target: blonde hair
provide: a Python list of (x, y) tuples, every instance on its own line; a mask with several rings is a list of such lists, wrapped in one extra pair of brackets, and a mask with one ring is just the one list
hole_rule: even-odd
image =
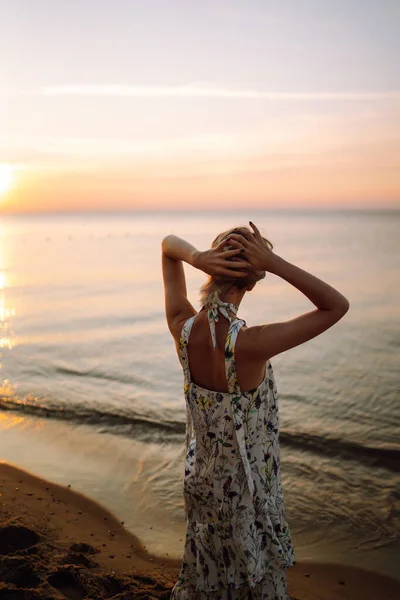
[[(209, 276), (207, 281), (200, 287), (200, 304), (203, 306), (213, 303), (217, 303), (221, 302), (221, 295), (227, 292), (229, 288), (235, 285), (240, 289), (253, 285), (265, 277), (265, 271), (259, 271), (249, 270), (247, 277), (233, 278), (235, 277), (220, 275), (218, 279), (213, 276)], [(219, 234), (212, 243), (211, 247), (213, 248), (219, 245), (223, 240), (228, 238), (230, 234), (234, 233), (242, 236), (246, 238), (254, 234), (248, 227), (232, 228)], [(271, 251), (274, 245), (267, 239), (263, 237), (264, 242)], [(234, 247), (227, 243), (223, 250), (229, 250), (234, 249)], [(234, 256), (229, 260), (237, 260), (241, 254)]]

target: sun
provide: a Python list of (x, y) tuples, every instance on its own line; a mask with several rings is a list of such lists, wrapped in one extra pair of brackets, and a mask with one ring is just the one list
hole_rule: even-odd
[(13, 173), (14, 169), (11, 165), (4, 164), (0, 164), (0, 195), (5, 194), (12, 186), (13, 181), (14, 177)]

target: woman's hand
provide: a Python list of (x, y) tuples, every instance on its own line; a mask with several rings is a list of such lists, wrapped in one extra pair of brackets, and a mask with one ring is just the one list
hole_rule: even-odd
[(230, 250), (226, 248), (229, 243), (226, 238), (214, 248), (204, 251), (197, 251), (194, 257), (193, 266), (216, 278), (219, 276), (230, 276), (233, 278), (246, 277), (248, 274), (246, 270), (251, 264), (243, 257), (245, 250), (244, 245), (239, 243), (235, 244), (236, 248)]
[(242, 235), (233, 233), (229, 235), (228, 240), (229, 245), (232, 246), (244, 248), (244, 252), (243, 255), (251, 269), (255, 271), (264, 271), (273, 272), (277, 256), (270, 249), (262, 237), (257, 227), (251, 222), (249, 223), (254, 232), (250, 235), (248, 239)]

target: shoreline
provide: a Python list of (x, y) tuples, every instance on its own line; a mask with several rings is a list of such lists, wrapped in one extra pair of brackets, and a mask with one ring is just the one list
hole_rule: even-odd
[[(71, 598), (73, 600), (86, 597), (125, 600), (136, 598), (168, 598), (179, 573), (181, 560), (149, 554), (141, 541), (125, 528), (123, 522), (103, 506), (71, 488), (50, 482), (12, 464), (0, 461), (0, 599), (8, 597), (11, 590), (21, 590), (21, 598), (35, 600)], [(374, 572), (336, 563), (322, 563), (301, 561), (287, 571), (288, 591), (292, 600), (358, 600), (395, 599), (400, 597), (400, 581)]]

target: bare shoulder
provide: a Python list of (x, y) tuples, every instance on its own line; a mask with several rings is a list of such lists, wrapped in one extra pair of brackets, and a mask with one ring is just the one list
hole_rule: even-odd
[(284, 348), (277, 348), (277, 341), (282, 337), (285, 327), (285, 322), (281, 323), (272, 323), (247, 327), (243, 325), (238, 341), (238, 351), (247, 357), (247, 359), (256, 363), (264, 363), (280, 352), (284, 351)]
[(237, 344), (239, 350), (253, 360), (265, 360), (265, 343), (260, 346), (260, 329), (269, 325), (255, 326), (251, 326), (243, 325), (239, 334)]

